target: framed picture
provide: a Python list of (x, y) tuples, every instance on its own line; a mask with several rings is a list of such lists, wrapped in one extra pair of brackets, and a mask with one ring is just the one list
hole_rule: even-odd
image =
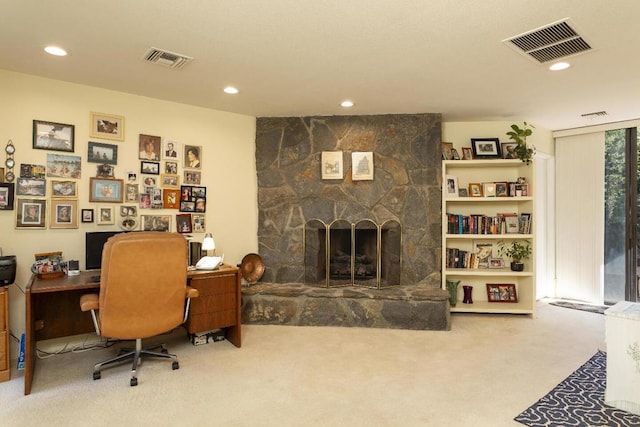
[(162, 146), (162, 157), (163, 159), (176, 161), (180, 158), (179, 154), (180, 146), (179, 142), (174, 140), (164, 139)]
[(518, 156), (514, 149), (517, 145), (517, 143), (511, 142), (504, 142), (506, 143), (501, 143), (501, 147), (502, 157), (506, 159), (516, 159), (519, 157)]
[(144, 192), (146, 193), (140, 193), (139, 196), (139, 207), (142, 209), (150, 209), (151, 207), (151, 195), (152, 194)]
[(470, 197), (483, 197), (483, 188), (481, 183), (470, 183), (468, 188)]
[(497, 182), (495, 183), (496, 187), (496, 196), (499, 197), (507, 197), (508, 195), (508, 183), (506, 182)]
[(473, 250), (478, 260), (478, 268), (489, 268), (489, 259), (493, 258), (493, 243), (485, 241), (473, 241)]
[(163, 189), (163, 207), (166, 209), (178, 209), (180, 205), (180, 191), (176, 189)]
[(495, 183), (491, 182), (485, 182), (487, 183), (483, 183), (483, 196), (486, 197), (496, 197), (496, 187)]
[(179, 233), (192, 233), (192, 223), (191, 214), (176, 214), (176, 231)]
[(126, 172), (127, 178), (127, 182), (130, 183), (135, 183), (137, 180), (137, 172), (132, 171), (128, 171)]
[(20, 164), (20, 177), (23, 178), (46, 179), (46, 168), (44, 165), (24, 164)]
[(160, 161), (161, 142), (161, 138), (159, 136), (155, 136), (143, 134), (139, 134), (139, 160)]
[(193, 213), (195, 214), (191, 214), (192, 220), (192, 231), (195, 232), (204, 232), (206, 231), (205, 222), (205, 215), (203, 214), (197, 214)]
[(1, 167), (0, 168), (0, 183), (2, 183), (4, 182), (5, 172), (5, 168)]
[(446, 175), (446, 187), (445, 185), (446, 193), (446, 197), (449, 198), (455, 198), (459, 197), (458, 190), (459, 190), (457, 177), (452, 175)]
[(514, 284), (486, 284), (487, 294), (487, 298), (489, 302), (497, 302), (516, 303), (519, 301), (517, 300), (516, 285)]
[(131, 205), (124, 205), (120, 206), (120, 215), (121, 217), (125, 217), (129, 216), (136, 217), (137, 215), (137, 206)]
[(173, 161), (166, 161), (165, 164), (164, 173), (167, 174), (171, 174), (175, 175), (178, 174), (178, 163)]
[(160, 173), (160, 163), (156, 162), (146, 161), (141, 161), (141, 173), (148, 174), (159, 175)]
[(33, 149), (40, 149), (69, 152), (74, 152), (74, 133), (75, 129), (74, 125), (37, 120), (33, 120)]
[(49, 228), (78, 228), (78, 201), (70, 199), (52, 199), (50, 213)]
[(107, 179), (93, 178), (90, 178), (90, 192), (89, 201), (92, 202), (119, 203), (123, 203), (123, 180), (119, 179)]
[(167, 215), (141, 215), (142, 229), (144, 231), (170, 231), (171, 220), (171, 216)]
[(451, 150), (452, 160), (460, 160), (460, 156), (458, 152), (455, 148), (452, 148)]
[(200, 185), (201, 181), (201, 172), (197, 171), (185, 170), (184, 172), (184, 176), (183, 183), (189, 185)]
[(179, 180), (180, 176), (179, 175), (169, 174), (162, 174), (161, 177), (161, 186), (167, 188), (179, 188)]
[(199, 169), (202, 167), (201, 161), (202, 147), (198, 146), (185, 145), (184, 150), (184, 168)]
[(488, 263), (488, 267), (491, 269), (497, 269), (504, 268), (505, 266), (504, 259), (502, 258), (489, 258)]
[(125, 201), (128, 202), (138, 202), (139, 200), (139, 185), (137, 184), (126, 184), (126, 194)]
[(52, 154), (47, 154), (47, 177), (81, 179), (81, 157), (79, 156)]
[(90, 137), (104, 139), (124, 141), (125, 130), (123, 125), (125, 125), (123, 116), (102, 113), (92, 112), (90, 114)]
[(46, 211), (47, 201), (44, 199), (29, 199), (17, 198), (16, 221), (15, 228), (33, 228), (42, 229), (46, 228)]
[(107, 207), (99, 207), (98, 210), (97, 225), (108, 225), (115, 224), (114, 211), (113, 206)]
[(148, 192), (146, 187), (155, 187), (157, 183), (157, 181), (156, 177), (150, 176), (145, 176), (143, 179), (143, 183), (145, 188), (145, 192)]
[(127, 217), (120, 218), (118, 221), (118, 225), (122, 230), (127, 231), (132, 231), (137, 229), (138, 227), (138, 221), (136, 217), (127, 216)]
[(441, 142), (442, 158), (444, 160), (452, 160), (453, 158), (452, 154), (453, 144), (452, 142)]
[(82, 209), (81, 212), (81, 222), (84, 223), (93, 223), (94, 221), (94, 210), (92, 209)]
[(507, 235), (508, 234), (518, 234), (519, 232), (519, 219), (517, 215), (518, 214), (504, 214), (504, 218), (506, 230)]
[(96, 175), (97, 178), (113, 179), (115, 177), (114, 172), (114, 168), (112, 165), (106, 164), (102, 164), (97, 166)]
[(0, 210), (14, 210), (14, 183), (0, 183)]
[(471, 144), (474, 158), (482, 159), (495, 158), (501, 158), (501, 150), (500, 145), (499, 138), (471, 138)]
[(35, 261), (33, 269), (38, 275), (54, 277), (59, 277), (64, 275), (62, 265), (62, 251), (56, 251), (58, 252), (38, 253), (34, 254)]
[(25, 196), (44, 197), (46, 193), (46, 179), (17, 178), (16, 183), (16, 195), (20, 196), (25, 195)]
[(373, 152), (352, 152), (352, 181), (365, 180), (373, 180), (374, 172)]
[(323, 151), (321, 157), (321, 171), (322, 179), (343, 179), (343, 151)]
[(458, 191), (459, 198), (460, 197), (469, 197), (468, 189), (466, 188), (460, 188)]
[(51, 180), (51, 196), (58, 198), (66, 198), (64, 197), (73, 198), (78, 198), (77, 185), (77, 181), (57, 180)]
[(473, 159), (473, 155), (472, 148), (470, 147), (462, 147), (462, 159), (465, 160), (471, 160)]
[(99, 163), (112, 165), (116, 165), (118, 157), (118, 146), (113, 144), (107, 144), (89, 141), (88, 144), (88, 148), (87, 161), (93, 163)]

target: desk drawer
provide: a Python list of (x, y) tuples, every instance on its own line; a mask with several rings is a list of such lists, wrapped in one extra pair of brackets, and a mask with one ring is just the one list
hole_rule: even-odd
[(0, 371), (8, 370), (8, 358), (9, 360), (8, 354), (9, 350), (6, 345), (7, 341), (7, 336), (8, 332), (3, 330), (0, 334)]

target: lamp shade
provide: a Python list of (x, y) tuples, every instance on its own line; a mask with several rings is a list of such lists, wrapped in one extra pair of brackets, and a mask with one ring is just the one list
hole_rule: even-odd
[(215, 243), (211, 233), (206, 233), (202, 243), (202, 250), (215, 250)]

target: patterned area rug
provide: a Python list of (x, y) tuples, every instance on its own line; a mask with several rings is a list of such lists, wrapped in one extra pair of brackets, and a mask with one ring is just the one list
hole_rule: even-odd
[(548, 303), (551, 305), (578, 310), (602, 314), (604, 314), (604, 311), (609, 308), (608, 306), (592, 305), (593, 304), (578, 303), (566, 301), (553, 301)]
[(568, 426), (582, 427), (601, 426), (640, 426), (640, 415), (636, 415), (604, 404), (604, 396), (606, 385), (606, 353), (598, 351), (593, 357), (537, 402), (514, 419), (519, 422), (528, 426), (551, 426), (555, 427)]

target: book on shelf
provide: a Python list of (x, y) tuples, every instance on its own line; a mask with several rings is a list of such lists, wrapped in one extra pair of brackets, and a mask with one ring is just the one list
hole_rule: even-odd
[(531, 230), (531, 213), (498, 213), (494, 216), (475, 214), (465, 215), (461, 214), (447, 213), (447, 234), (481, 234), (488, 235), (511, 234), (530, 234)]

